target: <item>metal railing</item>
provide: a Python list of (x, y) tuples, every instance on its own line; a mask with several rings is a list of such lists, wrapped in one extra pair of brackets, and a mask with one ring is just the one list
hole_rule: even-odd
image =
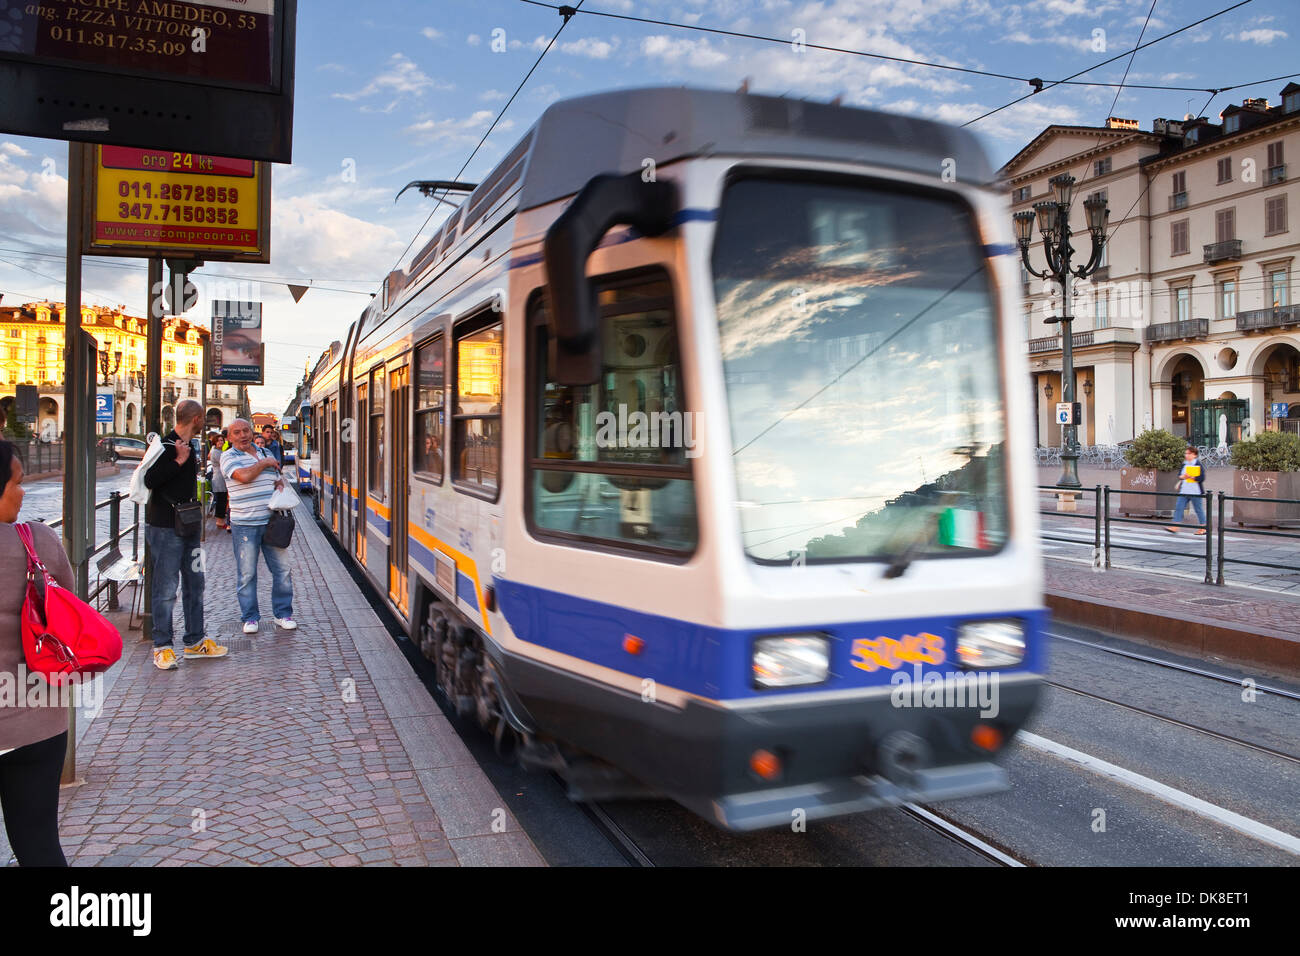
[[(95, 547), (98, 530), (96, 521), (89, 523), (92, 549), (87, 556), (88, 565), (100, 554), (118, 548), (125, 537), (131, 535), (131, 553), (133, 561), (139, 561), (140, 529), (140, 504), (133, 504), (133, 523), (124, 530), (121, 526), (121, 505), (128, 495), (114, 490), (106, 500), (96, 503), (94, 509), (96, 513), (105, 508), (109, 508), (109, 527), (108, 540)], [(110, 610), (118, 610), (118, 581), (101, 581), (87, 596), (88, 601), (94, 601), (102, 591), (108, 588), (108, 606)], [(64, 522), (61, 518), (47, 524), (51, 529), (59, 530)]]
[(1209, 330), (1209, 320), (1205, 318), (1198, 318), (1166, 323), (1159, 323), (1148, 326), (1145, 332), (1145, 341), (1150, 342), (1160, 342), (1188, 338), (1196, 338), (1208, 336)]
[[(1060, 335), (1031, 339), (1027, 342), (1030, 355), (1062, 349), (1062, 339)], [(1072, 334), (1072, 348), (1079, 348), (1092, 345), (1094, 341), (1094, 335), (1092, 330), (1076, 332)]]
[[(1300, 542), (1300, 499), (1261, 499), (1229, 495), (1225, 492), (1209, 493), (1201, 496), (1205, 509), (1205, 523), (1186, 526), (1204, 531), (1205, 551), (1189, 552), (1122, 542), (1112, 532), (1112, 526), (1118, 524), (1166, 528), (1171, 527), (1168, 519), (1122, 517), (1112, 513), (1112, 491), (1123, 496), (1140, 495), (1167, 499), (1177, 496), (1169, 492), (1114, 489), (1108, 485), (1074, 489), (1051, 485), (1038, 485), (1038, 491), (1051, 493), (1059, 499), (1066, 495), (1073, 498), (1074, 511), (1043, 510), (1040, 503), (1039, 515), (1088, 521), (1092, 526), (1093, 567), (1104, 570), (1112, 569), (1112, 551), (1131, 551), (1194, 560), (1204, 567), (1204, 584), (1225, 585), (1224, 565), (1232, 564), (1278, 570), (1300, 574), (1300, 547), (1294, 565), (1230, 556), (1225, 532), (1229, 523), (1227, 503), (1237, 501), (1258, 503), (1262, 500), (1286, 506), (1293, 506), (1295, 517), (1279, 516), (1277, 525), (1250, 528), (1240, 527), (1233, 529), (1232, 534)], [(1065, 537), (1042, 531), (1040, 540), (1087, 546), (1088, 542), (1077, 537)], [(1294, 524), (1297, 530), (1281, 530), (1283, 522)], [(1217, 506), (1212, 497), (1217, 493)]]
[(1233, 239), (1203, 245), (1203, 262), (1208, 263), (1239, 259), (1242, 257), (1242, 239)]
[[(1228, 495), (1224, 492), (1217, 492), (1217, 503), (1218, 525), (1217, 531), (1218, 549), (1217, 578), (1215, 584), (1224, 585), (1224, 563), (1231, 563), (1300, 573), (1300, 566), (1282, 565), (1275, 562), (1263, 562), (1242, 558), (1231, 558), (1226, 556), (1225, 539), (1225, 506), (1227, 501), (1248, 501), (1257, 503), (1265, 499), (1241, 497)], [(1239, 525), (1233, 533), (1238, 534), (1300, 541), (1300, 533), (1275, 530), (1263, 530), (1259, 528), (1246, 528)], [(1300, 499), (1266, 499), (1270, 503), (1299, 506)], [(1289, 520), (1283, 517), (1276, 520), (1283, 521)], [(1295, 510), (1300, 514), (1300, 506)]]
[(1236, 327), (1238, 331), (1247, 331), (1280, 327), (1290, 325), (1300, 324), (1300, 306), (1294, 305), (1288, 305), (1255, 310), (1247, 310), (1236, 313)]
[(64, 445), (62, 441), (44, 442), (34, 439), (26, 442), (13, 442), (16, 451), (23, 464), (25, 475), (52, 472), (64, 472)]

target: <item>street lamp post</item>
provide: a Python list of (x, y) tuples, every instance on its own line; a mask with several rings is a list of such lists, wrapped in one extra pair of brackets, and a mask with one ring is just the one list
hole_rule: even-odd
[[(1043, 279), (1049, 278), (1060, 284), (1062, 291), (1062, 315), (1057, 319), (1048, 318), (1048, 322), (1059, 321), (1063, 327), (1062, 386), (1064, 402), (1073, 403), (1075, 398), (1071, 304), (1071, 283), (1073, 278), (1084, 279), (1097, 271), (1106, 239), (1105, 233), (1108, 211), (1106, 200), (1097, 195), (1083, 201), (1092, 245), (1088, 262), (1082, 266), (1071, 269), (1072, 247), (1069, 211), (1076, 179), (1064, 172), (1048, 181), (1056, 196), (1034, 204), (1033, 211), (1022, 211), (1013, 217), (1023, 264), (1030, 274)], [(1079, 448), (1077, 422), (1065, 426), (1064, 445), (1062, 456), (1063, 471), (1057, 486), (1072, 488), (1081, 487), (1078, 471)], [(1039, 227), (1046, 264), (1045, 270), (1039, 271), (1031, 265), (1029, 255), (1035, 221)]]

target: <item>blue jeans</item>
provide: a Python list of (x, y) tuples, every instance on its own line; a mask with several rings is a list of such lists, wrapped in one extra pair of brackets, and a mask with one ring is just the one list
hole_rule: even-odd
[(1206, 521), (1202, 495), (1178, 495), (1174, 518), (1175, 523), (1181, 523), (1189, 500), (1195, 511), (1199, 524), (1205, 525)]
[(282, 619), (291, 618), (293, 594), (291, 572), (287, 559), (287, 549), (274, 548), (262, 543), (266, 525), (251, 525), (231, 524), (238, 585), (237, 593), (243, 622), (260, 621), (257, 590), (258, 553), (262, 555), (272, 575), (272, 605), (274, 617)]
[(177, 597), (177, 578), (180, 578), (185, 626), (184, 645), (193, 647), (205, 638), (203, 605), (205, 580), (199, 535), (183, 539), (171, 528), (146, 526), (146, 541), (150, 550), (151, 566), (151, 593), (154, 648), (171, 647), (173, 643), (173, 615)]

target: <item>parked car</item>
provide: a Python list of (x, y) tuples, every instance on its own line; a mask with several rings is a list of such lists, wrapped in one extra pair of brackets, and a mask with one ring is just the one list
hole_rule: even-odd
[(146, 449), (146, 444), (143, 440), (131, 438), (115, 437), (110, 436), (100, 439), (97, 446), (98, 457), (102, 460), (110, 461), (115, 463), (122, 459), (142, 460)]

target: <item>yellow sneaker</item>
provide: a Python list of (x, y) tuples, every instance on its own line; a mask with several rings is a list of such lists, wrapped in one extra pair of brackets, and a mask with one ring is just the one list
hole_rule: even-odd
[(171, 670), (177, 668), (178, 662), (174, 650), (170, 647), (158, 648), (153, 651), (153, 662), (156, 667), (162, 670)]
[(184, 659), (212, 659), (224, 657), (229, 653), (228, 647), (220, 645), (210, 638), (206, 638), (192, 647), (186, 646), (184, 650)]

